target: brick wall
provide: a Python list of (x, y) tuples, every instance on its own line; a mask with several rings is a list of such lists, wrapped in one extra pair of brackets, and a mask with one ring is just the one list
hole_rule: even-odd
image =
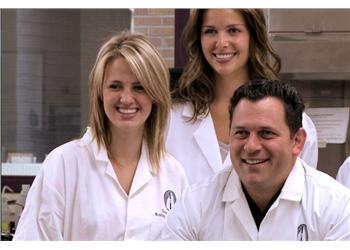
[(175, 13), (174, 9), (135, 9), (133, 17), (134, 27), (134, 31), (140, 32), (145, 34), (153, 43), (158, 49), (161, 54), (165, 60), (169, 68), (174, 67), (175, 28)]

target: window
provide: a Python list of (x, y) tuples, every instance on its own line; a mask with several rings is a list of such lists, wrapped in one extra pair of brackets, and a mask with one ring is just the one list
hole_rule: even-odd
[(88, 124), (89, 108), (89, 94), (88, 77), (100, 46), (111, 34), (121, 30), (130, 29), (131, 23), (131, 11), (127, 9), (101, 9), (97, 10), (89, 9), (84, 10), (74, 9), (7, 9), (1, 11), (2, 46), (1, 75), (2, 122), (1, 127), (2, 145), (2, 162), (6, 161), (8, 154), (13, 152), (32, 153), (38, 162), (42, 162), (47, 154), (57, 146), (80, 136)]

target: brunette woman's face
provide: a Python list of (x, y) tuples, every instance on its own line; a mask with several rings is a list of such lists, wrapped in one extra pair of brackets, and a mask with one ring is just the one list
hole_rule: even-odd
[(228, 76), (243, 77), (248, 79), (248, 69), (249, 47), (250, 34), (243, 17), (239, 11), (231, 9), (208, 9), (203, 15), (203, 22), (201, 30), (201, 45), (204, 56), (209, 64), (214, 70), (216, 75), (222, 77)]

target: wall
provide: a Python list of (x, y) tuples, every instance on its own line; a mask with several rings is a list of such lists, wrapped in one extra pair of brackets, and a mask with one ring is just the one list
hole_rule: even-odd
[(161, 54), (165, 60), (169, 68), (174, 67), (174, 57), (175, 35), (175, 9), (134, 9), (133, 17), (134, 31), (140, 32), (145, 34), (153, 43), (158, 49)]
[(2, 107), (2, 161), (6, 161), (6, 153), (12, 151), (33, 152), (40, 162), (55, 147), (79, 136), (88, 124), (89, 114), (89, 94), (88, 77), (100, 46), (111, 34), (131, 27), (131, 17), (134, 30), (143, 33), (148, 36), (158, 49), (169, 67), (174, 67), (175, 13), (174, 9), (68, 9), (4, 9), (2, 13)]
[[(2, 47), (3, 60), (2, 69), (2, 85), (3, 89), (2, 96), (7, 97), (3, 100), (2, 145), (6, 147), (3, 151), (18, 151), (37, 152), (41, 160), (49, 150), (53, 148), (57, 137), (62, 140), (74, 137), (74, 128), (71, 119), (80, 119), (79, 108), (79, 75), (74, 73), (79, 71), (79, 33), (76, 25), (79, 21), (79, 16), (75, 15), (76, 10), (50, 10), (49, 12), (41, 10), (2, 10), (3, 20), (2, 26), (4, 43)], [(55, 116), (69, 105), (70, 109), (64, 118)], [(75, 111), (74, 117), (69, 117), (70, 113)], [(57, 135), (54, 131), (62, 131)]]
[(98, 10), (88, 9), (80, 10), (80, 79), (80, 95), (81, 119), (80, 123), (81, 130), (84, 130), (89, 121), (89, 91), (88, 78), (91, 70), (96, 58), (99, 49), (103, 42), (116, 32), (130, 27), (131, 19), (131, 11), (128, 9), (102, 9)]
[(88, 125), (89, 101), (89, 94), (88, 77), (98, 51), (101, 45), (112, 33), (130, 27), (131, 12), (127, 9), (98, 10), (58, 9), (7, 9), (2, 11), (2, 77), (1, 81), (2, 89), (2, 161), (6, 161), (6, 153), (11, 151), (24, 152), (33, 152), (39, 161), (43, 160), (46, 154), (59, 145), (80, 136), (82, 131)]

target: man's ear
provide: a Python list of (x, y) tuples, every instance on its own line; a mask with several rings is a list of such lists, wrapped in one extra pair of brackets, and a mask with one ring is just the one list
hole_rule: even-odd
[(294, 137), (294, 142), (293, 149), (292, 151), (293, 155), (298, 156), (301, 152), (303, 149), (306, 139), (307, 135), (306, 131), (302, 128), (299, 128), (299, 129), (296, 133)]

